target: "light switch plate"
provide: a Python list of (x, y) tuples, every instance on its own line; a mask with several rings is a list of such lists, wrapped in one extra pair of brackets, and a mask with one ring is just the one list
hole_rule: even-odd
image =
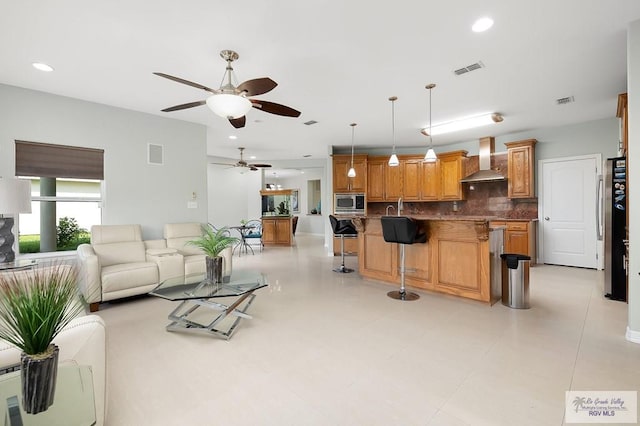
[(195, 209), (198, 208), (198, 203), (195, 201), (189, 201), (187, 204), (187, 208), (191, 209)]

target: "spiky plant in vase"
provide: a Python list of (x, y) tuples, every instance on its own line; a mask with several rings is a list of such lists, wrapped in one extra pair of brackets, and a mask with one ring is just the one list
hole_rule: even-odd
[(38, 266), (34, 269), (4, 272), (0, 273), (0, 337), (21, 350), (21, 373), (23, 408), (28, 413), (34, 414), (47, 410), (53, 404), (57, 374), (59, 348), (51, 342), (68, 323), (83, 311), (84, 307), (78, 295), (76, 269), (69, 265), (55, 264), (47, 266)]
[(234, 245), (240, 241), (239, 239), (230, 235), (230, 231), (227, 227), (223, 227), (218, 230), (215, 230), (208, 226), (203, 226), (203, 235), (196, 239), (189, 241), (188, 243), (201, 249), (206, 254), (206, 261), (207, 279), (217, 283), (222, 282), (222, 272), (223, 270), (222, 263), (223, 258), (219, 255), (223, 250)]

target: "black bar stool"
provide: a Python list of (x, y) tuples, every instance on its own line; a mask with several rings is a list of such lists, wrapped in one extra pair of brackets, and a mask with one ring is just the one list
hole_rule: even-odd
[(417, 243), (425, 243), (427, 239), (426, 233), (418, 234), (418, 228), (414, 219), (403, 216), (382, 216), (381, 220), (384, 242), (397, 243), (400, 245), (400, 260), (401, 286), (399, 291), (391, 291), (386, 294), (393, 299), (408, 301), (417, 300), (420, 295), (410, 292), (406, 293), (405, 286), (405, 245)]
[(344, 257), (344, 236), (346, 235), (350, 236), (357, 235), (357, 231), (351, 220), (344, 219), (340, 220), (336, 219), (334, 215), (329, 215), (331, 225), (334, 235), (339, 235), (341, 240), (341, 266), (332, 270), (335, 272), (348, 273), (355, 271), (349, 268), (345, 268)]

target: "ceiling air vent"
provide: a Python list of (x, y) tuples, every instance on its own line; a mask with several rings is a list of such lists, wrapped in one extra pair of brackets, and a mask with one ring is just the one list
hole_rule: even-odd
[(317, 121), (313, 120), (309, 120), (309, 121), (302, 123), (308, 126), (318, 123)]
[(558, 105), (562, 105), (574, 102), (574, 97), (572, 96), (568, 96), (570, 97), (565, 97), (556, 99), (556, 104)]
[(455, 75), (461, 75), (485, 67), (484, 64), (480, 61), (477, 62), (462, 68), (457, 69), (453, 71)]

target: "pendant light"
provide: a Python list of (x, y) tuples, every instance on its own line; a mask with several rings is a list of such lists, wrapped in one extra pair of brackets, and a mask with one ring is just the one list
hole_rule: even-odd
[(397, 99), (396, 95), (389, 98), (392, 105), (392, 138), (393, 144), (392, 153), (389, 159), (388, 164), (389, 166), (394, 167), (399, 166), (399, 160), (396, 154), (395, 131), (395, 115), (394, 104)]
[(432, 163), (437, 161), (437, 157), (435, 152), (433, 148), (432, 135), (431, 127), (432, 123), (431, 118), (431, 112), (432, 108), (431, 105), (432, 93), (432, 89), (437, 86), (434, 84), (429, 84), (425, 86), (429, 91), (429, 129), (428, 133), (430, 144), (428, 149), (424, 158), (424, 162)]
[(358, 123), (351, 123), (350, 125), (352, 129), (352, 138), (351, 159), (351, 166), (349, 170), (348, 171), (347, 176), (351, 178), (356, 177), (356, 172), (354, 168), (354, 133), (355, 127)]

